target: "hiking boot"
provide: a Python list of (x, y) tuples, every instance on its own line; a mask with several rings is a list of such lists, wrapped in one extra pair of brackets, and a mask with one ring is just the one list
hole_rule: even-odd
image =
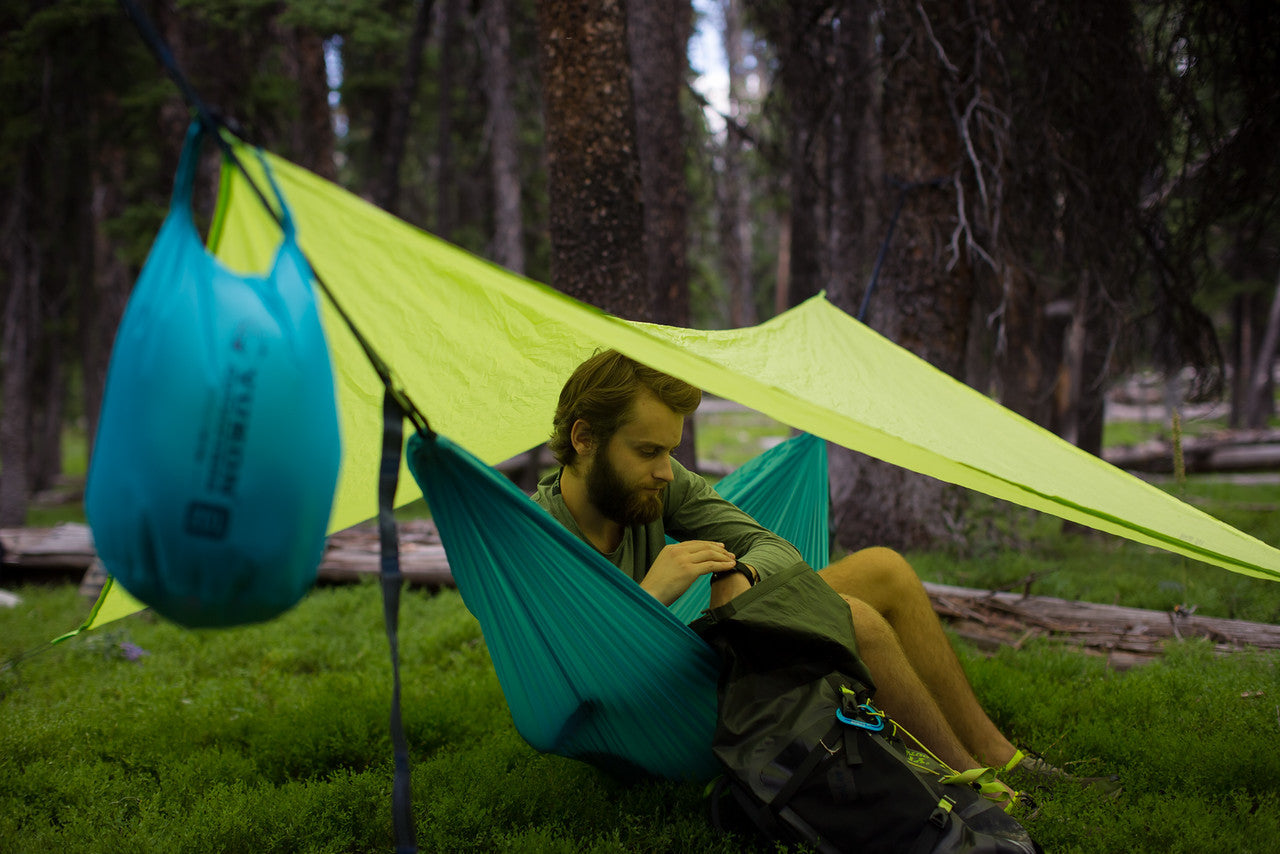
[(1121, 789), (1119, 775), (1095, 776), (1082, 776), (1074, 775), (1048, 762), (1038, 755), (1017, 749), (1014, 756), (998, 771), (1003, 774), (1012, 774), (1042, 785), (1064, 782), (1082, 786), (1112, 796), (1118, 795)]

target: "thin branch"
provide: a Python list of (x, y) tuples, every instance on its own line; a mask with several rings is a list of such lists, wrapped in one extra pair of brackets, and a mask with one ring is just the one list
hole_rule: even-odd
[(1240, 128), (1234, 127), (1202, 153), (1194, 162), (1186, 163), (1176, 176), (1167, 181), (1159, 188), (1141, 200), (1142, 211), (1149, 211), (1164, 203), (1171, 196), (1186, 184), (1195, 179), (1204, 168), (1238, 135)]
[(975, 178), (978, 185), (979, 196), (985, 209), (989, 209), (990, 203), (983, 174), (982, 164), (975, 150), (970, 130), (970, 124), (974, 111), (980, 104), (981, 95), (977, 94), (970, 100), (958, 124), (958, 129), (965, 148), (968, 153), (970, 162), (974, 169)]
[(939, 58), (947, 69), (954, 75), (959, 76), (959, 70), (955, 65), (951, 63), (943, 47), (933, 32), (930, 20), (922, 5), (923, 4), (917, 3), (917, 9), (921, 18), (929, 38), (934, 46)]
[(722, 112), (712, 105), (704, 95), (691, 85), (685, 87), (702, 109), (712, 112), (724, 121), (727, 133), (734, 133), (758, 150), (764, 152), (770, 150), (744, 124)]

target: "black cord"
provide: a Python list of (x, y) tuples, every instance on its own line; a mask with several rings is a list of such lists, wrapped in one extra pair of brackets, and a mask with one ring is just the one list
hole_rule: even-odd
[(878, 251), (872, 274), (857, 314), (857, 320), (864, 322), (871, 298), (877, 284), (883, 262), (886, 256), (898, 220), (908, 195), (913, 190), (918, 188), (942, 186), (951, 179), (944, 177), (925, 182), (903, 182), (896, 179), (890, 179), (892, 184), (900, 190), (885, 236)]

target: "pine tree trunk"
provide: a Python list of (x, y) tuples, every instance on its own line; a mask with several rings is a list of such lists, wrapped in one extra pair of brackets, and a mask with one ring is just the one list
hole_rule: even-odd
[(719, 179), (719, 205), (721, 252), (728, 285), (730, 326), (735, 327), (751, 326), (759, 322), (751, 273), (751, 251), (752, 229), (749, 206), (750, 196), (748, 179), (743, 162), (743, 139), (739, 129), (746, 117), (743, 107), (746, 54), (742, 21), (741, 0), (721, 0), (724, 22), (723, 40), (726, 56), (729, 81), (729, 123), (725, 132), (723, 169)]
[(323, 38), (314, 31), (304, 27), (283, 25), (278, 17), (271, 22), (279, 44), (283, 46), (281, 56), (284, 63), (284, 75), (293, 81), (298, 105), (298, 118), (287, 127), (286, 152), (296, 163), (329, 180), (335, 180), (337, 176), (333, 127), (328, 99), (329, 89), (325, 62)]
[(827, 200), (824, 185), (827, 172), (826, 122), (833, 94), (829, 61), (832, 48), (830, 10), (825, 0), (797, 0), (787, 3), (773, 3), (750, 0), (749, 8), (776, 52), (786, 123), (787, 170), (785, 180), (790, 199), (786, 237), (786, 275), (779, 274), (777, 308), (787, 309), (819, 293), (825, 286), (823, 263), (827, 256), (824, 234), (823, 215)]
[(116, 254), (114, 242), (108, 233), (109, 223), (118, 218), (126, 207), (123, 188), (127, 169), (127, 153), (119, 147), (103, 147), (96, 152), (92, 181), (93, 188), (92, 219), (92, 262), (90, 267), (94, 272), (90, 286), (82, 296), (80, 302), (82, 397), (86, 421), (88, 451), (91, 457), (104, 393), (107, 370), (116, 330), (125, 308), (133, 283), (134, 273)]
[(789, 211), (783, 211), (779, 216), (779, 221), (777, 231), (777, 254), (774, 313), (782, 313), (792, 305), (791, 299), (790, 276), (791, 262), (791, 217)]
[(887, 231), (876, 210), (878, 188), (884, 184), (884, 165), (876, 123), (881, 106), (877, 85), (881, 70), (868, 10), (862, 0), (842, 0), (838, 9), (840, 23), (835, 38), (832, 86), (835, 96), (831, 114), (831, 151), (829, 181), (830, 212), (827, 241), (828, 255), (827, 298), (850, 314), (857, 315), (869, 284), (875, 255)]
[(790, 205), (790, 260), (787, 295), (788, 307), (795, 306), (820, 292), (824, 286), (822, 259), (825, 253), (820, 213), (822, 198), (820, 176), (825, 172), (820, 123), (824, 117), (826, 74), (822, 64), (820, 43), (807, 50), (801, 45), (792, 44), (782, 59), (781, 74), (789, 108), (788, 130)]
[(525, 273), (525, 258), (523, 242), (522, 199), (518, 157), (518, 127), (514, 95), (514, 80), (511, 62), (510, 0), (487, 0), (484, 15), (488, 43), (485, 62), (489, 107), (489, 122), (491, 135), (490, 160), (494, 199), (494, 232), (491, 255), (495, 262), (517, 273)]
[(441, 238), (450, 239), (457, 224), (457, 184), (453, 148), (453, 99), (456, 82), (454, 72), (458, 46), (456, 41), (462, 10), (461, 0), (444, 0), (440, 25), (440, 62), (437, 78), (439, 93), (437, 108), (437, 134), (435, 181), (436, 187), (436, 212), (434, 230)]
[(1002, 271), (1001, 291), (995, 300), (996, 306), (987, 306), (986, 315), (998, 309), (1002, 339), (998, 344), (999, 351), (995, 366), (999, 379), (999, 399), (1004, 406), (1036, 423), (1056, 430), (1052, 390), (1058, 379), (1058, 368), (1062, 362), (1061, 337), (1053, 334), (1055, 328), (1041, 303), (1028, 271), (1013, 263), (1007, 261)]
[(688, 64), (686, 47), (690, 35), (692, 12), (689, 0), (631, 0), (627, 5), (628, 44), (630, 51), (643, 202), (647, 282), (651, 302), (650, 315), (656, 322), (681, 326), (689, 324), (688, 251), (688, 195), (685, 177), (686, 134), (679, 100)]
[(0, 358), (4, 367), (3, 377), (0, 381), (0, 469), (0, 526), (17, 527), (24, 525), (30, 489), (30, 453), (32, 346), (31, 333), (37, 328), (36, 285), (39, 279), (38, 261), (33, 250), (35, 241), (31, 226), (32, 191), (29, 178), (32, 158), (24, 151), (17, 167), (0, 227), (0, 262), (3, 266), (3, 317), (0, 321)]
[(1250, 374), (1248, 388), (1245, 395), (1244, 425), (1251, 429), (1263, 429), (1275, 410), (1273, 368), (1276, 357), (1277, 343), (1280, 338), (1280, 281), (1278, 281), (1275, 293), (1272, 298), (1266, 323)]
[(374, 203), (391, 213), (399, 213), (400, 174), (409, 135), (410, 115), (421, 77), (422, 55), (429, 34), (433, 5), (432, 0), (416, 0), (413, 24), (408, 38), (402, 70), (396, 85), (390, 94), (385, 110), (385, 129), (380, 137), (381, 145), (378, 179), (374, 193)]
[(65, 364), (59, 355), (64, 349), (56, 342), (46, 341), (46, 345), (31, 387), (32, 405), (28, 472), (30, 491), (36, 493), (53, 487), (62, 473), (62, 426), (67, 388)]
[[(974, 287), (968, 257), (949, 255), (949, 238), (956, 215), (956, 197), (949, 186), (915, 188), (906, 199), (866, 322), (879, 332), (954, 377), (963, 376)], [(962, 157), (946, 96), (944, 72), (933, 38), (941, 39), (943, 51), (950, 39), (964, 39), (960, 9), (932, 7), (930, 33), (913, 3), (891, 8), (883, 21), (884, 54), (896, 57), (886, 70), (879, 132), (886, 173), (906, 183), (924, 183), (950, 174)], [(941, 482), (840, 448), (831, 455), (832, 523), (837, 543), (850, 549), (879, 544), (903, 549), (927, 546), (948, 535), (960, 491)], [(880, 209), (886, 223), (897, 193), (887, 187)]]
[(625, 5), (619, 0), (580, 4), (541, 0), (538, 4), (539, 46), (545, 104), (553, 287), (615, 315), (632, 319), (648, 319), (650, 308), (645, 271), (644, 229), (640, 172), (627, 42)]

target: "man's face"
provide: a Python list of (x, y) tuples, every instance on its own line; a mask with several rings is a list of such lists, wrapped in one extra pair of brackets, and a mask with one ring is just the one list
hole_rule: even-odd
[(642, 390), (631, 405), (630, 417), (605, 445), (594, 453), (585, 477), (588, 499), (605, 517), (625, 526), (652, 522), (661, 516), (663, 509), (663, 490), (674, 479), (669, 456), (681, 442), (684, 419), (650, 393)]

